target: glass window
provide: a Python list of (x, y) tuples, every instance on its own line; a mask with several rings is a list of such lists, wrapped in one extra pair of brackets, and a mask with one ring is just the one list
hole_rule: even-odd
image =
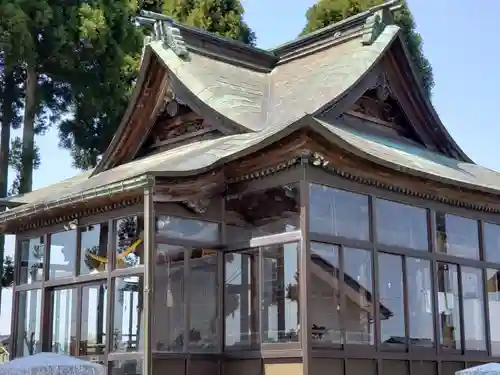
[(353, 193), (315, 184), (310, 184), (310, 231), (322, 234), (344, 237), (361, 240), (369, 240), (369, 203), (368, 196)]
[(225, 254), (224, 259), (225, 268), (224, 297), (225, 337), (225, 347), (249, 347), (258, 343), (260, 338), (258, 322), (259, 310), (258, 282), (259, 254), (258, 249), (252, 249), (239, 252)]
[(500, 316), (500, 272), (496, 269), (487, 269), (487, 287), (489, 311), (490, 339), (491, 337), (491, 351), (493, 356), (500, 356), (500, 321), (497, 316)]
[(109, 229), (107, 223), (102, 223), (100, 224), (90, 225), (81, 229), (81, 246), (80, 269), (80, 274), (87, 274), (105, 271), (108, 269), (107, 256), (107, 245)]
[[(404, 292), (402, 266), (402, 257), (383, 253), (379, 253), (378, 258), (379, 297), (380, 301), (380, 315), (381, 337), (381, 342), (389, 344), (406, 344), (405, 331), (404, 298), (403, 298)], [(385, 315), (381, 312), (385, 311)]]
[(56, 279), (74, 276), (76, 272), (77, 233), (76, 229), (55, 233), (50, 236), (49, 268), (49, 279)]
[(500, 263), (500, 225), (493, 224), (484, 222), (484, 234), (483, 239), (484, 245), (485, 259), (490, 262)]
[(407, 258), (406, 262), (408, 298), (410, 341), (410, 345), (431, 347), (434, 346), (434, 326), (432, 302), (431, 265), (430, 261), (422, 259), (412, 258)]
[(197, 220), (187, 219), (170, 216), (159, 216), (156, 221), (157, 235), (168, 238), (187, 240), (210, 243), (215, 243), (219, 242), (219, 238), (220, 232), (218, 223)]
[(469, 219), (454, 215), (445, 214), (437, 212), (436, 214), (437, 246), (437, 251), (451, 255), (475, 259), (479, 259), (479, 237), (478, 222), (475, 220)]
[(295, 342), (299, 341), (298, 333), (300, 321), (299, 314), (298, 271), (298, 244), (292, 243), (290, 244), (269, 246), (262, 248), (263, 270), (262, 281), (263, 279), (263, 300), (261, 305), (263, 338), (263, 343)]
[(19, 292), (19, 316), (17, 320), (18, 325), (16, 343), (17, 341), (17, 356), (21, 357), (35, 354), (41, 352), (41, 310), (42, 312), (41, 299), (42, 293), (40, 289)]
[(239, 195), (229, 197), (226, 201), (225, 209), (226, 207), (225, 217), (227, 225), (226, 228), (226, 239), (228, 243), (242, 242), (252, 238), (294, 231), (300, 229), (300, 199), (299, 188), (295, 183), (289, 185), (273, 187), (265, 190), (249, 192)]
[(27, 283), (29, 284), (43, 280), (44, 247), (43, 237), (39, 237), (21, 241), (21, 256), (20, 283), (23, 284)]
[(82, 289), (82, 307), (80, 349), (80, 355), (83, 356), (104, 354), (105, 350), (106, 325), (107, 303), (107, 290), (105, 284), (85, 286)]
[(218, 320), (217, 301), (218, 290), (217, 285), (217, 251), (208, 249), (195, 249), (190, 251), (189, 270), (189, 323), (190, 325), (188, 347), (190, 352), (214, 352), (217, 348), (217, 324)]
[(112, 350), (120, 352), (131, 352), (143, 350), (144, 315), (143, 298), (143, 287), (144, 285), (142, 276), (129, 276), (131, 277), (115, 278), (114, 297), (113, 334), (112, 343)]
[(53, 292), (52, 305), (52, 351), (56, 353), (74, 356), (78, 356), (77, 349), (77, 339), (76, 335), (77, 329), (77, 290), (73, 288), (71, 289), (66, 289), (56, 290)]
[[(344, 274), (345, 316), (345, 337), (346, 343), (350, 344), (373, 345), (374, 341), (374, 306), (372, 270), (372, 261), (371, 252), (365, 250), (350, 248), (344, 248)], [(386, 311), (381, 311), (382, 315)]]
[(464, 322), (465, 342), (465, 350), (482, 351), (486, 350), (484, 310), (483, 282), (482, 271), (483, 270), (469, 267), (461, 267)]
[(377, 199), (375, 207), (376, 215), (376, 230), (378, 243), (388, 245), (410, 248), (420, 250), (429, 250), (427, 211), (426, 209), (416, 207), (385, 200)]
[(459, 299), (460, 297), (458, 279), (458, 269), (456, 265), (444, 263), (438, 263), (437, 267), (438, 271), (438, 309), (440, 316), (438, 322), (440, 326), (440, 344), (445, 348), (461, 350), (461, 342), (460, 333), (461, 329), (460, 322), (460, 314)]
[(312, 325), (312, 338), (318, 344), (322, 343), (331, 344), (340, 344), (343, 342), (342, 337), (342, 330), (340, 306), (339, 269), (339, 249), (337, 246), (318, 243), (311, 243), (311, 256), (310, 271), (311, 293), (310, 301), (311, 305), (309, 312)]
[(113, 361), (108, 363), (109, 370), (107, 374), (114, 375), (143, 375), (143, 361), (139, 359), (125, 359), (120, 361)]
[(154, 276), (155, 278), (154, 282), (153, 307), (154, 305), (153, 321), (154, 327), (153, 334), (154, 350), (158, 351), (177, 352), (183, 352), (184, 334), (184, 318), (185, 302), (184, 298), (185, 290), (185, 280), (184, 276), (185, 260), (185, 252), (183, 247), (167, 245), (157, 243), (157, 258)]
[(143, 250), (144, 250), (142, 241), (143, 237), (143, 219), (139, 217), (127, 217), (116, 220), (116, 268), (122, 268), (135, 267), (143, 264)]

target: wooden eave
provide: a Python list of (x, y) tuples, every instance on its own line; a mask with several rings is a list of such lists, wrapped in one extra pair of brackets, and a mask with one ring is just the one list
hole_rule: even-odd
[(457, 160), (469, 163), (473, 163), (471, 159), (464, 153), (452, 138), (442, 123), (425, 93), (406, 49), (401, 29), (399, 31), (393, 41), (379, 57), (371, 70), (367, 71), (349, 88), (343, 94), (324, 105), (311, 115), (319, 118), (325, 116), (333, 118), (349, 111), (353, 104), (368, 90), (374, 86), (379, 76), (385, 75), (389, 81), (393, 96), (399, 103), (407, 118), (412, 131), (417, 136), (419, 141), (429, 149)]
[(450, 157), (468, 163), (474, 163), (458, 145), (445, 127), (427, 96), (419, 78), (416, 69), (413, 64), (401, 32), (393, 43), (384, 59), (384, 64), (398, 76), (393, 84), (400, 84), (400, 95), (404, 95), (406, 101), (410, 104), (409, 108), (413, 109), (412, 117), (415, 124), (419, 124), (419, 130), (426, 138), (431, 139), (437, 150)]
[[(152, 100), (158, 100), (159, 93), (161, 89), (160, 85), (166, 83), (166, 73), (155, 57), (147, 47), (143, 56), (140, 70), (134, 90), (125, 113), (117, 130), (110, 144), (103, 155), (101, 160), (92, 173), (92, 176), (98, 173), (116, 166), (119, 160), (133, 153), (133, 149), (141, 147), (137, 143), (137, 136), (142, 141), (145, 130), (144, 126), (152, 126), (151, 121), (147, 121), (154, 111), (157, 106), (157, 102)], [(146, 123), (138, 122), (146, 119)], [(129, 143), (136, 143), (135, 147)]]

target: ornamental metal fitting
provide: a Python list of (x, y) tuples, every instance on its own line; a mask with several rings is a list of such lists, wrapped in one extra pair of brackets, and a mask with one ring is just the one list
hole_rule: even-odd
[(141, 16), (136, 18), (136, 21), (140, 24), (145, 26), (152, 27), (152, 34), (145, 38), (145, 45), (153, 41), (161, 41), (177, 55), (183, 58), (187, 58), (189, 55), (186, 45), (179, 29), (175, 24), (172, 18), (161, 14), (143, 10), (140, 12)]

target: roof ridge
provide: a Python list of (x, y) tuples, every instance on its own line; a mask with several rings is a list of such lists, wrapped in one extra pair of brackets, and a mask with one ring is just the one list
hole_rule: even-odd
[(157, 23), (167, 23), (172, 27), (179, 29), (181, 31), (189, 33), (199, 37), (204, 37), (217, 42), (222, 42), (227, 47), (237, 50), (241, 50), (253, 53), (261, 54), (270, 57), (275, 57), (273, 53), (261, 48), (246, 44), (240, 41), (226, 37), (195, 27), (181, 23), (166, 15), (150, 11), (140, 10), (140, 16), (135, 18), (138, 22), (147, 25), (153, 25)]
[(363, 36), (363, 39), (374, 41), (380, 33), (380, 24), (383, 23), (385, 25), (393, 23), (392, 17), (392, 13), (401, 7), (400, 0), (391, 0), (379, 5), (377, 5), (365, 11), (349, 17), (300, 37), (270, 49), (268, 51), (280, 57), (287, 55), (287, 59), (291, 55), (298, 53), (312, 45), (320, 42), (335, 35), (342, 34), (349, 30), (358, 28), (363, 29), (364, 34), (372, 35), (372, 37)]

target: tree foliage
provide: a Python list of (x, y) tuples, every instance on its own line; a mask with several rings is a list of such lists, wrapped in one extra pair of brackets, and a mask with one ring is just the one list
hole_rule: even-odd
[[(306, 15), (307, 23), (302, 33), (304, 35), (369, 9), (371, 7), (385, 2), (385, 0), (319, 0), (319, 2), (308, 9)], [(405, 1), (402, 8), (395, 16), (395, 21), (397, 25), (401, 27), (407, 47), (413, 63), (420, 77), (423, 86), (428, 96), (431, 96), (434, 83), (432, 68), (430, 63), (423, 53), (423, 43), (421, 35), (416, 30), (416, 25), (410, 10)]]
[(256, 40), (255, 34), (243, 20), (244, 8), (239, 0), (164, 0), (163, 7), (163, 13), (170, 16), (174, 19), (186, 24), (226, 37), (242, 42), (246, 44), (254, 45)]
[(75, 166), (81, 169), (89, 169), (97, 164), (98, 157), (108, 146), (117, 128), (128, 101), (138, 69), (142, 44), (142, 32), (133, 24), (133, 18), (137, 12), (137, 3), (131, 0), (117, 0), (113, 1), (96, 0), (83, 3), (79, 12), (80, 26), (78, 31), (80, 46), (77, 56), (79, 67), (70, 74), (70, 82), (72, 90), (72, 116), (59, 124), (61, 146), (71, 151)]
[(14, 281), (14, 263), (12, 257), (8, 256), (6, 256), (3, 263), (3, 270), (1, 282), (1, 286), (4, 287), (11, 287)]

